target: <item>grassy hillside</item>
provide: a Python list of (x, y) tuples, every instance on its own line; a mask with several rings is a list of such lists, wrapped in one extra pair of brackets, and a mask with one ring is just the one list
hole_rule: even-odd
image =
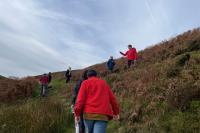
[[(109, 132), (121, 133), (144, 132), (200, 132), (200, 29), (194, 29), (196, 30), (189, 31), (167, 41), (164, 41), (154, 46), (147, 48), (139, 53), (139, 58), (137, 66), (127, 71), (124, 67), (124, 64), (126, 64), (126, 60), (122, 58), (117, 60), (117, 64), (116, 73), (112, 74), (108, 73), (105, 67), (105, 63), (99, 64), (89, 67), (98, 71), (100, 76), (108, 82), (117, 96), (119, 102), (121, 107), (121, 120), (117, 123), (110, 123), (109, 128)], [(73, 81), (77, 80), (82, 71), (75, 71)], [(53, 75), (58, 79), (62, 79), (63, 72)], [(70, 86), (71, 89), (74, 86)]]
[(0, 80), (4, 79), (6, 78), (0, 75)]
[[(157, 133), (171, 133), (199, 133), (200, 131), (200, 29), (194, 29), (167, 41), (164, 41), (156, 45), (139, 52), (139, 59), (136, 66), (130, 69), (125, 69), (126, 60), (122, 58), (117, 60), (117, 65), (116, 72), (112, 74), (108, 73), (105, 67), (105, 63), (99, 64), (89, 67), (98, 71), (101, 78), (105, 79), (109, 84), (117, 97), (121, 110), (121, 118), (119, 122), (110, 122), (108, 129), (108, 133)], [(66, 86), (63, 72), (54, 73), (49, 96), (50, 97), (41, 99), (37, 97), (39, 88), (35, 90), (34, 97), (25, 101), (24, 100), (16, 103), (0, 105), (0, 131), (7, 133), (8, 132), (18, 132), (22, 133), (28, 132), (33, 133), (44, 132), (73, 133), (73, 119), (70, 111), (71, 91), (83, 70), (78, 70), (73, 72), (73, 78), (71, 83)]]
[(25, 78), (20, 80), (16, 80), (5, 78), (1, 78), (0, 81), (0, 103), (10, 102), (15, 101), (18, 99), (22, 99), (32, 97), (30, 96), (34, 95), (35, 89), (37, 86), (37, 81), (33, 78)]
[(62, 82), (58, 80), (54, 79), (51, 84), (52, 88), (49, 88), (49, 93), (48, 97), (43, 98), (39, 96), (40, 91), (40, 87), (36, 82), (34, 93), (28, 98), (20, 98), (7, 102), (1, 103), (0, 106), (0, 133), (69, 133), (73, 132), (73, 117), (70, 111), (69, 97), (71, 96), (71, 90), (67, 88), (67, 86)]

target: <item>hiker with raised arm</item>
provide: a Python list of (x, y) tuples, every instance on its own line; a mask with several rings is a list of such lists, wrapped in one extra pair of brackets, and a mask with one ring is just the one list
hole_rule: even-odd
[(49, 81), (48, 76), (49, 75), (45, 74), (41, 76), (40, 81), (41, 87), (41, 91), (40, 95), (43, 97), (46, 96), (48, 89), (48, 83)]
[[(74, 88), (72, 100), (72, 105), (71, 107), (73, 110), (77, 99), (80, 88), (83, 81), (87, 80), (87, 72), (89, 71), (85, 70), (83, 73), (81, 78), (78, 82), (75, 88)], [(83, 118), (83, 112), (81, 112), (80, 117), (80, 121), (78, 125), (79, 132), (77, 133), (85, 133), (85, 128)]]
[(88, 78), (88, 79), (82, 82), (78, 96), (75, 107), (75, 121), (77, 124), (80, 120), (80, 115), (83, 110), (83, 116), (85, 127), (85, 129), (86, 133), (106, 133), (106, 130), (108, 122), (110, 119), (119, 120), (119, 107), (117, 103), (116, 99), (108, 84), (103, 80), (97, 77), (97, 72), (93, 70), (89, 70), (87, 74)]
[(114, 58), (113, 60), (113, 56), (111, 56), (107, 63), (107, 66), (108, 70), (112, 73), (114, 69), (115, 63)]
[(129, 69), (133, 63), (133, 65), (135, 65), (137, 58), (137, 53), (136, 48), (132, 47), (132, 45), (128, 45), (128, 51), (125, 53), (124, 53), (120, 51), (120, 55), (121, 53), (122, 55), (127, 57), (128, 61), (127, 64)]
[(66, 79), (66, 83), (69, 83), (72, 76), (72, 74), (71, 67), (69, 67), (65, 74)]

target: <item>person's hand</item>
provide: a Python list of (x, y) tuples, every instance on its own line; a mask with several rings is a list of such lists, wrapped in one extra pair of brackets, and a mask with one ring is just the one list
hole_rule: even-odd
[(71, 105), (71, 111), (74, 115), (74, 105)]
[(137, 63), (137, 60), (134, 60), (134, 67)]
[(120, 118), (120, 116), (118, 115), (114, 115), (113, 118), (113, 120), (118, 121)]
[(120, 54), (124, 56), (124, 53), (120, 51)]
[(80, 117), (75, 117), (75, 124), (76, 126), (79, 122), (80, 121)]

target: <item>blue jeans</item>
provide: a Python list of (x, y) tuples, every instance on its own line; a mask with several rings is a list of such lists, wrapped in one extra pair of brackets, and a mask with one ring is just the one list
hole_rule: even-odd
[(108, 122), (107, 121), (103, 121), (91, 120), (84, 120), (85, 127), (86, 133), (106, 133), (107, 124)]

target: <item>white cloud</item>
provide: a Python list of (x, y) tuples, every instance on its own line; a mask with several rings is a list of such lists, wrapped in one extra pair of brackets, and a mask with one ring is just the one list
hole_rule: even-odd
[[(63, 0), (59, 0), (55, 1), (51, 0), (1, 0), (0, 5), (0, 74), (7, 76), (22, 76), (35, 74), (39, 74), (50, 71), (57, 71), (64, 70), (70, 65), (74, 68), (83, 68), (90, 65), (104, 61), (111, 55), (115, 57), (120, 57), (119, 50), (126, 50), (126, 45), (129, 43), (133, 43), (136, 48), (140, 50), (145, 48), (147, 46), (158, 42), (171, 36), (180, 31), (175, 29), (185, 29), (190, 26), (199, 24), (196, 21), (194, 22), (190, 19), (179, 27), (175, 23), (178, 19), (174, 12), (176, 12), (175, 7), (173, 10), (169, 4), (175, 2), (173, 6), (178, 3), (177, 0), (173, 1), (155, 0), (129, 0), (123, 1), (117, 0), (103, 0), (99, 1), (95, 0), (71, 0), (67, 1)], [(192, 16), (198, 20), (197, 16), (190, 15), (187, 10), (188, 16)], [(181, 5), (179, 8), (185, 5)]]
[(148, 10), (153, 23), (154, 24), (156, 24), (157, 21), (152, 11), (151, 7), (149, 3), (149, 0), (145, 0), (145, 4)]
[[(102, 58), (95, 55), (95, 49), (99, 47), (97, 47), (89, 44), (82, 41), (74, 41), (74, 32), (71, 28), (67, 32), (72, 35), (67, 39), (62, 39), (67, 34), (56, 33), (56, 29), (52, 29), (51, 21), (50, 23), (47, 22), (52, 20), (57, 22), (57, 24), (53, 26), (60, 27), (59, 25), (63, 26), (67, 29), (69, 23), (74, 25), (87, 26), (97, 28), (89, 22), (80, 19), (76, 17), (74, 18), (51, 10), (45, 9), (40, 8), (37, 4), (32, 1), (26, 2), (24, 3), (18, 0), (13, 2), (5, 0), (1, 2), (0, 9), (0, 22), (7, 26), (11, 31), (0, 31), (0, 43), (2, 50), (6, 50), (6, 52), (1, 52), (0, 54), (2, 58), (0, 59), (1, 63), (0, 69), (4, 72), (6, 76), (11, 75), (19, 75), (24, 76), (28, 74), (43, 73), (43, 72), (64, 70), (69, 65), (73, 66), (73, 68), (82, 68), (102, 60)], [(64, 44), (58, 49), (55, 48), (59, 41)], [(13, 64), (8, 66), (10, 67), (5, 67), (11, 63)], [(58, 36), (60, 38), (56, 38), (54, 35)], [(50, 31), (54, 31), (53, 35), (49, 30)], [(4, 15), (3, 11), (8, 13), (5, 14)], [(66, 22), (66, 25), (61, 24)], [(69, 48), (65, 49), (65, 46)], [(90, 57), (94, 56), (94, 58)], [(63, 32), (66, 33), (66, 31)]]

